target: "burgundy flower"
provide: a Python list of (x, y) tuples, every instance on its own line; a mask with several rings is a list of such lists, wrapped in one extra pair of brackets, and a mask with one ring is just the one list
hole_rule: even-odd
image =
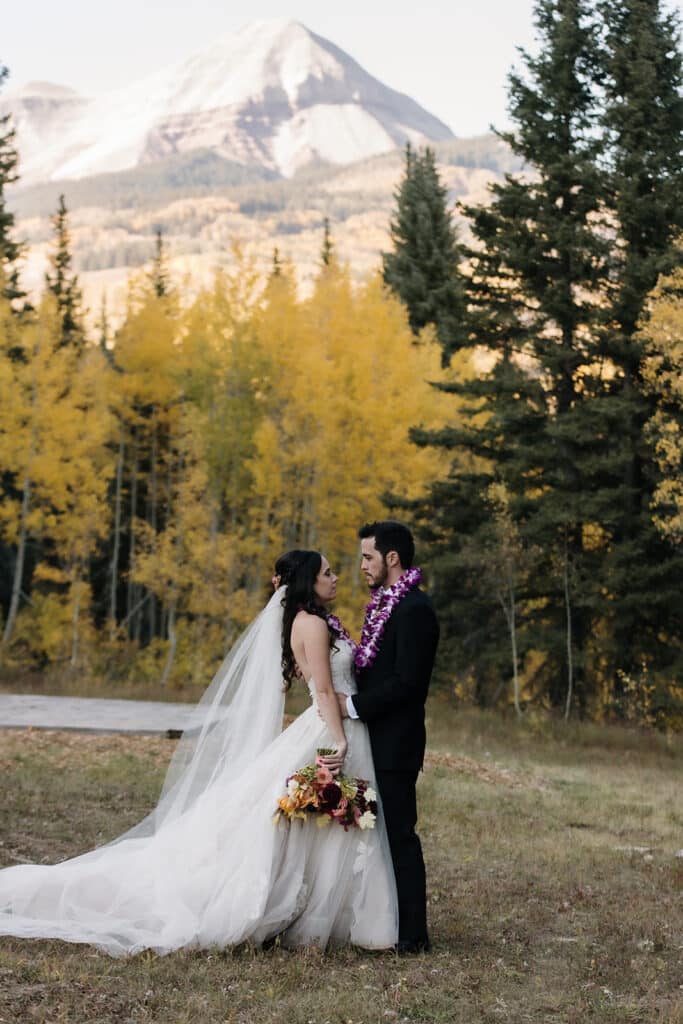
[(341, 788), (336, 783), (332, 782), (325, 785), (319, 792), (318, 800), (319, 800), (319, 810), (328, 812), (337, 808), (342, 794)]

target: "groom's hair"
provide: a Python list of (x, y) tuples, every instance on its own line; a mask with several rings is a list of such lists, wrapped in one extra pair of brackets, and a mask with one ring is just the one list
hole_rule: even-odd
[(407, 569), (412, 566), (415, 554), (415, 546), (412, 533), (405, 525), (399, 522), (390, 520), (367, 523), (358, 530), (359, 539), (375, 538), (375, 546), (385, 559), (389, 551), (394, 551), (398, 554), (402, 569)]

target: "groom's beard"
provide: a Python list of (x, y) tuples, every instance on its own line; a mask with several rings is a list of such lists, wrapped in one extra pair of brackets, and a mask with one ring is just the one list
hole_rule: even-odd
[(380, 577), (375, 579), (369, 584), (369, 588), (373, 593), (385, 586), (388, 575), (388, 567), (384, 563)]

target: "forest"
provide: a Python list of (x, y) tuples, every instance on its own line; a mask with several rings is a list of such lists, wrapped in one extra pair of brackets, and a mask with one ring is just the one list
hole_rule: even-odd
[(459, 210), (468, 223), (467, 242), (459, 236), (433, 151), (407, 147), (390, 227), (391, 242), (374, 273), (358, 287), (334, 252), (334, 227), (326, 222), (312, 294), (301, 295), (295, 268), (274, 251), (269, 275), (258, 274), (236, 243), (227, 269), (190, 301), (168, 271), (162, 233), (151, 264), (131, 278), (124, 322), (112, 331), (103, 307), (97, 337), (86, 331), (64, 195), (55, 211), (51, 264), (41, 299), (28, 298), (21, 287), (21, 248), (6, 192), (20, 171), (13, 127), (6, 117), (0, 129), (0, 672), (40, 671), (179, 688), (204, 685), (239, 631), (264, 602), (275, 557), (289, 546), (320, 547), (341, 576), (339, 612), (357, 634), (366, 595), (357, 568), (356, 529), (368, 518), (399, 517), (415, 527), (421, 564), (443, 625), (437, 684), (457, 702), (503, 708), (521, 716), (538, 707), (565, 717), (616, 718), (662, 728), (683, 727), (683, 257), (683, 82), (679, 22), (658, 0), (539, 0), (535, 8), (538, 47), (509, 77), (510, 130), (501, 134), (520, 167), (491, 187), (487, 202)]

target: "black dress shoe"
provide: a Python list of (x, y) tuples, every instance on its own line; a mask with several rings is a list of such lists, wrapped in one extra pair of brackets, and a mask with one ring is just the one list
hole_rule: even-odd
[(428, 938), (416, 940), (403, 939), (399, 940), (395, 947), (395, 951), (400, 955), (427, 953), (431, 951), (431, 945)]

